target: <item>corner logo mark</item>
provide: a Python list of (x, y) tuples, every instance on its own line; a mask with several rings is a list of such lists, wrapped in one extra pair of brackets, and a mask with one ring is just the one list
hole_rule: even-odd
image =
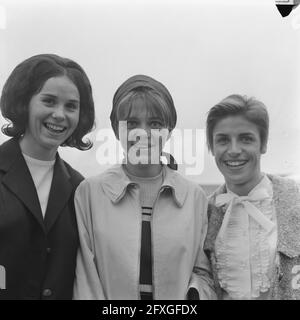
[(298, 0), (275, 0), (275, 2), (276, 6), (282, 17), (288, 17), (292, 10), (293, 10), (298, 6), (300, 1)]

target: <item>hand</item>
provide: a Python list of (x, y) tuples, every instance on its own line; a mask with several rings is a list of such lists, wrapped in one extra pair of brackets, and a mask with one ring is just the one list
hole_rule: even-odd
[(188, 291), (187, 296), (187, 300), (200, 300), (200, 298), (198, 290), (195, 288), (191, 287)]

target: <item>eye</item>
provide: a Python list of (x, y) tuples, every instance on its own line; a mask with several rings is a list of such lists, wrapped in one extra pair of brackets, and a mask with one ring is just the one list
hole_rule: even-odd
[(216, 144), (225, 145), (227, 142), (228, 144), (229, 139), (228, 138), (224, 136), (219, 136), (221, 137), (217, 137), (215, 141)]
[(153, 129), (160, 129), (164, 126), (163, 125), (160, 121), (151, 121), (150, 123), (150, 127)]
[(133, 129), (137, 127), (138, 125), (137, 121), (131, 120), (127, 120), (127, 129)]
[(46, 106), (51, 107), (55, 104), (55, 99), (51, 97), (44, 97), (42, 100), (42, 101)]
[(241, 141), (244, 143), (252, 143), (254, 141), (253, 137), (249, 136), (243, 136), (242, 138), (241, 136)]
[(72, 111), (75, 111), (79, 109), (79, 105), (75, 103), (69, 102), (71, 103), (67, 103), (66, 106), (66, 108)]

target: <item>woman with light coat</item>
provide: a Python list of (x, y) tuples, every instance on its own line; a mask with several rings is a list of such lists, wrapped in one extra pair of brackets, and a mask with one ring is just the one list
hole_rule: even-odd
[(123, 164), (114, 166), (98, 176), (90, 178), (82, 182), (76, 191), (75, 202), (80, 239), (80, 249), (78, 254), (74, 292), (74, 299), (139, 299), (143, 300), (162, 299), (183, 299), (192, 298), (209, 299), (215, 296), (210, 275), (209, 263), (203, 251), (203, 244), (207, 228), (207, 200), (202, 190), (198, 185), (187, 180), (176, 172), (176, 165), (173, 158), (168, 154), (169, 165), (162, 165), (160, 158), (164, 144), (169, 137), (176, 124), (176, 112), (171, 95), (163, 84), (148, 76), (138, 75), (130, 78), (123, 83), (114, 95), (111, 121), (116, 137), (120, 140), (124, 150), (125, 159)]

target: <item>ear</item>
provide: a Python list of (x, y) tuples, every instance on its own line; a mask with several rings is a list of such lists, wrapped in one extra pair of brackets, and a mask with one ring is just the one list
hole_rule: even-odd
[[(213, 145), (211, 146), (209, 146), (208, 149), (208, 154), (210, 151), (212, 155), (215, 156)], [(208, 145), (207, 144), (207, 146), (208, 146)]]
[(265, 154), (267, 151), (267, 143), (264, 143), (261, 147), (261, 154)]
[(172, 134), (172, 130), (170, 131), (169, 129), (168, 135), (166, 140), (167, 142), (170, 138)]

